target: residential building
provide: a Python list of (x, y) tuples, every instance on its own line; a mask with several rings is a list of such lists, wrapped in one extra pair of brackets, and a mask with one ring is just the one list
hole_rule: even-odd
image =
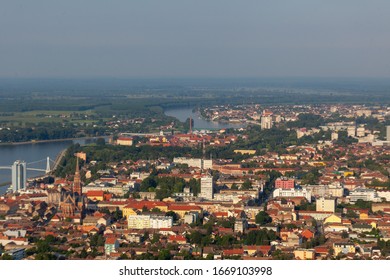
[(338, 132), (332, 132), (331, 136), (331, 140), (333, 141), (337, 141), (339, 137)]
[(171, 228), (173, 225), (173, 218), (169, 216), (153, 215), (149, 214), (143, 215), (145, 214), (141, 214), (139, 215), (134, 215), (128, 216), (128, 228), (131, 229), (141, 229), (152, 228), (156, 229), (163, 228)]
[(268, 129), (272, 128), (273, 124), (272, 117), (271, 115), (263, 115), (261, 118), (261, 129)]
[(335, 242), (333, 245), (334, 255), (336, 256), (341, 253), (342, 254), (355, 253), (355, 245), (351, 242)]
[(390, 141), (390, 126), (386, 126), (386, 140), (389, 141)]
[(296, 180), (285, 177), (280, 177), (282, 178), (277, 178), (275, 181), (275, 188), (278, 189), (294, 189), (295, 185), (295, 181)]
[(311, 192), (305, 189), (280, 189), (280, 188), (274, 190), (273, 195), (274, 198), (279, 197), (301, 197), (306, 198), (307, 201), (311, 202), (311, 198), (312, 196)]
[(381, 200), (378, 196), (377, 192), (373, 189), (361, 188), (356, 188), (355, 190), (351, 191), (348, 197), (351, 203), (352, 202), (353, 203), (360, 199), (360, 200), (367, 201), (376, 202), (380, 202)]
[(294, 250), (294, 258), (300, 260), (311, 260), (315, 259), (315, 253), (314, 249), (298, 249)]
[(316, 211), (320, 211), (333, 212), (334, 214), (336, 206), (336, 202), (334, 198), (329, 198), (321, 197), (316, 200)]
[(248, 226), (248, 224), (247, 219), (243, 218), (238, 218), (235, 220), (234, 227), (234, 232), (239, 232), (243, 233), (247, 230)]
[(201, 197), (208, 200), (212, 200), (213, 198), (214, 191), (213, 190), (213, 178), (211, 175), (207, 174), (201, 178), (201, 188), (200, 197)]
[(355, 137), (356, 135), (356, 127), (354, 126), (348, 126), (347, 131), (348, 138), (349, 137)]
[(326, 196), (335, 197), (343, 197), (344, 193), (344, 189), (343, 185), (334, 183), (336, 184), (324, 185), (306, 185), (305, 188), (313, 193), (311, 194), (315, 197), (322, 197)]
[(116, 253), (119, 247), (119, 242), (117, 238), (111, 237), (106, 239), (104, 247), (106, 256), (107, 255), (110, 255), (112, 253)]
[(133, 144), (133, 138), (131, 137), (119, 137), (116, 142), (118, 146), (119, 145), (128, 146), (132, 146)]

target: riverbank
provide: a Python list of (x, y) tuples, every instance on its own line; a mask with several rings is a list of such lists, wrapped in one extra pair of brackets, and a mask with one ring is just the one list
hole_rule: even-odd
[(11, 145), (9, 146), (22, 145), (26, 145), (44, 143), (48, 143), (57, 142), (68, 141), (93, 139), (104, 138), (109, 138), (109, 139), (113, 136), (111, 135), (106, 135), (102, 136), (90, 136), (74, 138), (68, 138), (56, 139), (40, 140), (36, 140), (21, 142), (12, 142), (0, 143), (0, 146), (4, 146)]

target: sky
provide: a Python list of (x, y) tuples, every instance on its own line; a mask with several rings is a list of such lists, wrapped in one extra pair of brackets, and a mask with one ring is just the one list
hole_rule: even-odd
[(19, 0), (0, 0), (0, 77), (22, 78), (46, 77), (87, 78), (94, 77), (146, 78), (183, 77), (236, 77), (390, 77), (390, 1), (386, 0), (184, 0), (38, 0), (31, 1)]

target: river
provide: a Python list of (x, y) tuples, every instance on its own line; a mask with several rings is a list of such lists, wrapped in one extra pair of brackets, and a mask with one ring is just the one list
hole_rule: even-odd
[[(0, 166), (12, 166), (13, 162), (17, 160), (23, 160), (30, 163), (42, 160), (41, 162), (35, 164), (27, 165), (27, 167), (42, 169), (46, 169), (46, 157), (50, 157), (53, 161), (61, 151), (69, 147), (73, 143), (87, 144), (93, 141), (93, 139), (75, 139), (77, 140), (72, 140), (53, 142), (36, 143), (19, 145), (0, 145)], [(203, 129), (208, 130), (217, 130), (225, 128), (239, 128), (246, 125), (241, 123), (237, 124), (213, 122), (201, 118), (199, 113), (193, 112), (192, 108), (177, 108), (175, 109), (170, 109), (165, 111), (166, 115), (175, 117), (183, 122), (190, 117), (194, 119), (194, 129), (201, 130)], [(0, 169), (0, 185), (11, 181), (11, 169)], [(32, 177), (45, 174), (43, 172), (27, 171), (27, 177)], [(4, 193), (9, 186), (0, 186), (0, 196)]]
[(239, 128), (247, 126), (245, 125), (247, 124), (239, 123), (225, 123), (210, 121), (203, 119), (198, 112), (193, 112), (193, 108), (177, 108), (173, 109), (168, 109), (164, 112), (166, 115), (174, 117), (178, 119), (183, 122), (190, 117), (194, 120), (194, 129), (201, 130), (203, 129), (208, 130), (218, 130), (226, 128)]
[[(54, 142), (50, 142), (15, 145), (0, 145), (0, 166), (11, 166), (15, 160), (23, 160), (27, 162), (27, 167), (42, 169), (46, 169), (46, 157), (50, 157), (54, 161), (58, 154), (63, 150), (69, 147), (73, 143), (78, 143), (81, 145), (87, 144), (96, 140), (94, 139), (76, 139), (74, 140), (70, 140)], [(0, 169), (0, 185), (11, 181), (11, 169)], [(44, 172), (31, 171), (27, 170), (27, 177), (32, 177), (42, 175), (44, 175)], [(9, 186), (0, 186), (0, 196), (4, 193)], [(33, 164), (28, 164), (42, 160), (41, 162)]]

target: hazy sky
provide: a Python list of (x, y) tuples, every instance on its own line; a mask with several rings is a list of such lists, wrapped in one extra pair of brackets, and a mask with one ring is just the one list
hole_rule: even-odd
[(390, 77), (390, 0), (384, 0), (186, 0), (6, 0), (0, 0), (0, 77), (217, 77), (276, 77), (291, 76), (344, 77)]

